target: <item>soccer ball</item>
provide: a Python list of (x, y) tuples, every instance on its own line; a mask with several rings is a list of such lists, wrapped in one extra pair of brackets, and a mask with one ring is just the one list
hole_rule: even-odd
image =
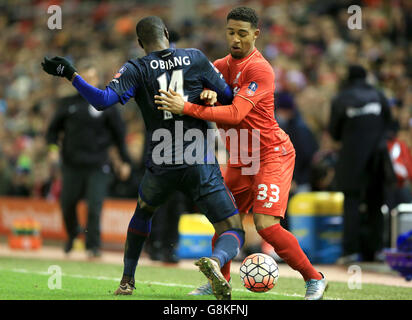
[(244, 286), (249, 290), (253, 292), (266, 292), (272, 289), (276, 285), (278, 278), (278, 266), (276, 262), (273, 258), (268, 255), (261, 253), (256, 253), (248, 256), (244, 259), (241, 265), (240, 270), (240, 277)]

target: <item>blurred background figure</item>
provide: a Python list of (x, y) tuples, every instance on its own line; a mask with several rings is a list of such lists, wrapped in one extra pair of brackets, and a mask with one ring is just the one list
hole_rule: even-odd
[[(298, 107), (295, 103), (293, 95), (286, 91), (282, 91), (277, 94), (275, 90), (275, 117), (280, 127), (288, 134), (295, 149), (296, 155), (295, 165), (289, 199), (299, 192), (311, 192), (311, 187), (310, 183), (311, 163), (314, 155), (318, 149), (318, 144), (313, 134), (301, 115)], [(286, 211), (285, 218), (281, 220), (281, 225), (286, 229), (288, 229), (288, 219)]]
[(399, 121), (393, 120), (390, 126), (389, 133), (388, 146), (390, 157), (392, 161), (393, 167), (396, 177), (396, 186), (388, 191), (387, 200), (386, 204), (388, 205), (389, 210), (391, 210), (401, 203), (412, 203), (412, 193), (410, 189), (410, 185), (412, 181), (412, 154), (411, 150), (405, 142), (398, 137), (399, 127)]
[(342, 142), (336, 169), (336, 178), (337, 188), (344, 193), (343, 234), (343, 254), (339, 263), (349, 263), (357, 261), (374, 261), (378, 259), (378, 255), (383, 248), (383, 217), (381, 209), (384, 203), (385, 188), (393, 184), (394, 176), (386, 143), (387, 135), (391, 119), (391, 113), (388, 102), (385, 96), (366, 81), (367, 73), (365, 69), (358, 65), (353, 65), (348, 68), (348, 76), (341, 90), (332, 102), (330, 118), (330, 133), (335, 140)]
[(306, 192), (311, 191), (310, 180), (310, 175), (311, 163), (314, 155), (318, 150), (319, 148), (317, 140), (301, 115), (298, 106), (296, 106), (293, 95), (285, 91), (275, 94), (275, 116), (280, 126), (289, 136), (296, 150), (296, 159), (291, 193)]
[[(66, 254), (71, 251), (75, 239), (83, 230), (86, 238), (86, 249), (90, 257), (97, 257), (101, 256), (100, 219), (103, 202), (106, 196), (111, 176), (111, 170), (109, 158), (109, 147), (114, 144), (117, 148), (122, 162), (119, 168), (115, 168), (122, 180), (128, 179), (130, 174), (130, 159), (125, 140), (125, 124), (117, 108), (111, 108), (100, 112), (90, 105), (81, 95), (77, 94), (56, 101), (57, 109), (49, 125), (46, 136), (49, 152), (49, 159), (52, 164), (57, 164), (61, 155), (62, 186), (60, 198), (60, 203), (68, 239), (64, 247)], [(82, 198), (86, 200), (88, 213), (86, 229), (82, 230), (77, 220), (77, 205)], [(100, 82), (96, 68), (90, 65), (82, 68), (84, 78), (91, 84), (99, 86)]]

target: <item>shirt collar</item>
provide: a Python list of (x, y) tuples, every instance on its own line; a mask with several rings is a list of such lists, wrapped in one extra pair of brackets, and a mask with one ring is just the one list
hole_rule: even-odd
[(246, 62), (247, 61), (258, 52), (257, 48), (255, 47), (253, 51), (247, 56), (243, 58), (239, 59), (236, 59), (231, 56), (233, 55), (230, 55), (229, 62), (230, 63), (232, 64), (233, 63), (237, 65), (240, 65)]

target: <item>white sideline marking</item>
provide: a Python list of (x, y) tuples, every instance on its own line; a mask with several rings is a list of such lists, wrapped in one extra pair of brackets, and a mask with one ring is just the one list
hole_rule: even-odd
[[(62, 273), (62, 276), (70, 277), (75, 278), (81, 278), (88, 279), (103, 280), (114, 281), (118, 282), (122, 279), (120, 278), (101, 276), (88, 276), (77, 274), (70, 274)], [(152, 281), (139, 281), (137, 280), (134, 282), (142, 284), (149, 284), (170, 287), (195, 288), (198, 286), (181, 284), (171, 283), (167, 283)], [(19, 273), (33, 274), (42, 275), (51, 275), (47, 272), (39, 271), (30, 271), (26, 269), (17, 269), (19, 268), (11, 269), (6, 269), (0, 268), (0, 270), (9, 271)], [(267, 294), (279, 296), (296, 297), (304, 298), (304, 295), (294, 294), (290, 294), (274, 292), (269, 291), (265, 293)], [(248, 292), (243, 289), (232, 288), (232, 291), (241, 292)], [(329, 298), (326, 300), (342, 300), (335, 298)]]

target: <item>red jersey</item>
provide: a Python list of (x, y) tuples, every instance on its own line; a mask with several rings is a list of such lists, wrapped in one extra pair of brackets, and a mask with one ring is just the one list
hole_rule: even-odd
[[(247, 165), (241, 156), (235, 156), (239, 152), (247, 152), (249, 156), (258, 154), (261, 162), (270, 157), (291, 152), (293, 148), (288, 136), (279, 126), (274, 117), (274, 103), (275, 77), (272, 67), (256, 48), (248, 56), (242, 59), (234, 59), (230, 54), (214, 63), (232, 89), (235, 97), (231, 106), (205, 107), (196, 105), (186, 102), (183, 113), (194, 117), (216, 122), (219, 128), (226, 130), (233, 128), (239, 133), (240, 131), (247, 132), (249, 142), (241, 141), (242, 135), (238, 134), (237, 151), (233, 152), (228, 134), (226, 134), (226, 146), (230, 154), (229, 166), (242, 166)], [(259, 130), (259, 144), (253, 144), (253, 139), (257, 137), (256, 131)]]
[(398, 185), (399, 187), (403, 187), (408, 180), (412, 182), (412, 156), (411, 152), (408, 147), (407, 144), (399, 139), (395, 138), (387, 142), (387, 144), (390, 154), (395, 174), (396, 174)]

